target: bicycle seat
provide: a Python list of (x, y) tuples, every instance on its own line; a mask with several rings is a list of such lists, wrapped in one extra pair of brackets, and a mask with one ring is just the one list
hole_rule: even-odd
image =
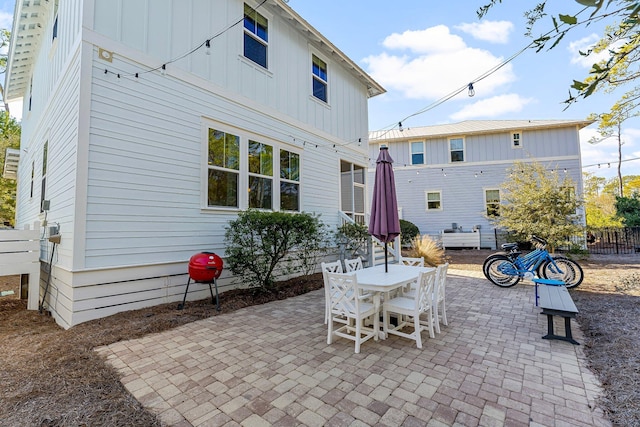
[(501, 245), (501, 248), (506, 251), (514, 251), (518, 249), (518, 244), (516, 243), (505, 243)]

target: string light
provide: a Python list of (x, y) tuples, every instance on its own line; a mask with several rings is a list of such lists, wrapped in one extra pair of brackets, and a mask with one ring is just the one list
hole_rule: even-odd
[(402, 122), (398, 122), (398, 127), (400, 132), (403, 132), (404, 128), (403, 130)]
[(469, 97), (473, 97), (475, 94), (475, 92), (472, 81), (471, 83), (468, 84), (468, 95)]
[(207, 56), (211, 54), (211, 50), (210, 41), (208, 38), (205, 42), (206, 50), (205, 52)]

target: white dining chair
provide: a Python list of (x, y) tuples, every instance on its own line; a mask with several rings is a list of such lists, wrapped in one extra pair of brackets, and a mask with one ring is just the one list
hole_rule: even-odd
[(448, 325), (446, 310), (446, 288), (447, 274), (449, 263), (438, 265), (436, 272), (436, 283), (434, 289), (434, 312), (436, 333), (440, 333), (440, 323), (446, 326)]
[(343, 273), (342, 261), (338, 260), (333, 262), (321, 262), (321, 270), (323, 274), (324, 287), (325, 291), (325, 324), (327, 324), (329, 319), (329, 306), (330, 308), (329, 300), (330, 302), (329, 288), (326, 273), (330, 272), (333, 273)]
[[(433, 294), (436, 276), (436, 269), (425, 272), (420, 272), (416, 290), (414, 297), (399, 296), (383, 302), (383, 330), (385, 335), (392, 334), (411, 339), (416, 341), (417, 348), (422, 348), (422, 343), (421, 332), (428, 329), (430, 338), (435, 338), (434, 328), (433, 301)], [(390, 326), (390, 313), (397, 314), (398, 325), (394, 327)], [(406, 327), (414, 328), (411, 333), (401, 331)]]
[[(345, 274), (326, 272), (329, 289), (330, 306), (328, 328), (327, 343), (331, 344), (335, 336), (353, 340), (355, 344), (355, 353), (359, 353), (361, 344), (372, 338), (377, 341), (379, 329), (379, 313), (373, 303), (367, 301), (373, 297), (369, 294), (361, 294), (357, 284), (357, 279), (355, 273), (343, 273)], [(369, 317), (374, 317), (373, 328), (364, 326), (364, 320)], [(334, 323), (342, 324), (335, 330)]]
[(352, 259), (345, 259), (344, 263), (345, 261), (346, 272), (352, 272), (358, 270), (363, 269), (363, 266), (362, 259), (359, 257), (356, 258)]
[(399, 261), (401, 265), (413, 266), (424, 267), (424, 258), (420, 257), (403, 257), (401, 256)]

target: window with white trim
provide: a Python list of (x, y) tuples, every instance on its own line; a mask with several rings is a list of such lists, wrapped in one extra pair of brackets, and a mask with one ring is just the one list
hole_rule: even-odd
[(327, 89), (328, 85), (327, 70), (327, 64), (322, 60), (315, 55), (312, 55), (312, 84), (313, 96), (321, 101), (328, 102), (328, 93)]
[(510, 135), (512, 135), (512, 140), (511, 138), (512, 144), (512, 148), (520, 148), (522, 147), (521, 142), (522, 144), (521, 137), (521, 133), (519, 132), (514, 132)]
[(489, 217), (496, 217), (500, 215), (500, 189), (485, 189), (485, 199), (486, 215)]
[(47, 174), (48, 152), (48, 141), (45, 141), (43, 148), (42, 172), (41, 183), (41, 191), (40, 208), (40, 212), (44, 211), (43, 201), (46, 200), (46, 186)]
[(58, 33), (59, 13), (58, 15), (59, 0), (54, 0), (53, 9), (53, 15), (54, 17), (52, 31), (52, 41), (56, 39), (58, 37)]
[(423, 164), (425, 163), (424, 148), (424, 142), (421, 141), (417, 142), (411, 142), (411, 165)]
[(464, 162), (464, 138), (449, 138), (450, 158), (450, 162)]
[(232, 207), (239, 208), (239, 184), (240, 162), (240, 136), (209, 128), (208, 131), (208, 187), (207, 206)]
[(426, 203), (426, 211), (435, 210), (442, 210), (441, 195), (441, 191), (425, 191)]
[(340, 165), (341, 187), (341, 210), (350, 217), (357, 223), (361, 224), (365, 224), (365, 182), (366, 170), (364, 166), (355, 164), (341, 160)]
[(301, 177), (301, 167), (300, 154), (292, 151), (274, 141), (241, 130), (225, 131), (223, 125), (206, 128), (208, 137), (207, 158), (206, 206), (212, 208), (232, 208), (245, 209), (250, 208), (268, 210), (301, 211), (300, 183)]
[(262, 67), (267, 68), (268, 34), (268, 20), (254, 9), (248, 5), (244, 3), (244, 56)]

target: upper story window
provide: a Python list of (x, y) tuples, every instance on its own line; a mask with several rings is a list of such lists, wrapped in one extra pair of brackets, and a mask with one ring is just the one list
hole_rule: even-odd
[(208, 129), (208, 187), (207, 206), (239, 207), (239, 181), (240, 159), (240, 140), (239, 136), (212, 129)]
[(418, 164), (425, 164), (424, 153), (424, 142), (411, 142), (411, 164), (415, 165)]
[(31, 199), (33, 197), (34, 189), (35, 171), (35, 162), (32, 162), (30, 187), (30, 195)]
[(313, 96), (325, 102), (328, 102), (327, 95), (327, 88), (328, 84), (327, 73), (327, 64), (316, 56), (312, 54), (312, 76), (313, 92)]
[(58, 12), (59, 0), (54, 0), (53, 7), (53, 14), (54, 18), (52, 32), (52, 40), (55, 40), (58, 36), (58, 21), (59, 23)]
[(268, 27), (268, 20), (251, 7), (246, 4), (244, 6), (244, 56), (262, 67), (267, 68)]
[(521, 137), (521, 133), (519, 132), (513, 132), (512, 135), (512, 148), (520, 148), (522, 147), (521, 142), (522, 144)]
[(464, 138), (453, 138), (449, 140), (450, 150), (450, 162), (464, 162)]
[(272, 209), (273, 193), (273, 147), (253, 140), (249, 140), (248, 160), (249, 172), (249, 208), (268, 209)]
[(495, 217), (499, 216), (500, 200), (500, 189), (486, 189), (485, 192), (485, 199), (486, 215), (489, 217)]
[(442, 209), (441, 198), (441, 192), (439, 191), (427, 191), (426, 194), (426, 203), (427, 211), (432, 210), (440, 210)]

